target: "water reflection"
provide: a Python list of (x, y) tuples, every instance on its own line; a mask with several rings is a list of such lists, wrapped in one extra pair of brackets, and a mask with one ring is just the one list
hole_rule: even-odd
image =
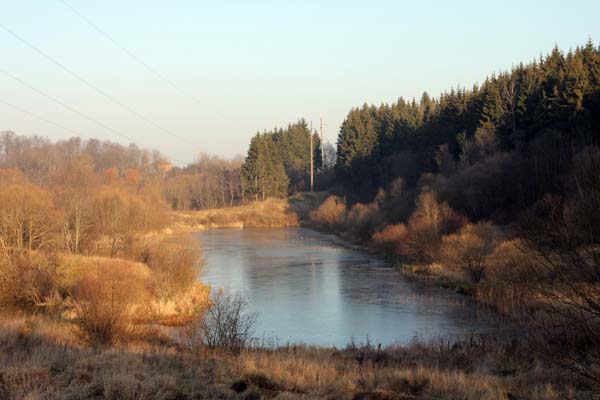
[(491, 319), (489, 315), (482, 315), (468, 299), (446, 290), (432, 288), (406, 281), (400, 274), (384, 262), (363, 253), (347, 249), (334, 244), (330, 237), (304, 228), (263, 230), (214, 230), (195, 233), (203, 248), (206, 264), (200, 279), (213, 286), (244, 292), (257, 316), (257, 337), (277, 337), (279, 343), (298, 342), (313, 344), (344, 346), (352, 338), (358, 342), (365, 341), (367, 336), (373, 341), (387, 344), (408, 342), (416, 335), (423, 337), (463, 335), (490, 329)]

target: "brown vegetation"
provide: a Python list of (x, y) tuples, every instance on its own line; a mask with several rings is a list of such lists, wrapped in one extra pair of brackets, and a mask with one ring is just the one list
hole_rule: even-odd
[(570, 195), (562, 197), (547, 197), (533, 208), (524, 219), (520, 231), (523, 241), (521, 249), (528, 257), (528, 269), (533, 278), (531, 288), (543, 304), (544, 313), (535, 319), (536, 325), (562, 366), (580, 374), (600, 385), (600, 285), (600, 249), (598, 245), (600, 214), (600, 177), (597, 172), (600, 165), (600, 150), (596, 148), (586, 148), (574, 160), (573, 172), (567, 185), (571, 188)]
[[(514, 226), (496, 227), (518, 205), (509, 190), (513, 179), (509, 166), (527, 167), (527, 162), (510, 153), (497, 153), (484, 128), (472, 138), (464, 137), (458, 161), (443, 147), (435, 154), (440, 174), (423, 174), (414, 187), (406, 188), (400, 177), (370, 203), (348, 203), (339, 196), (306, 195), (310, 206), (297, 199), (264, 201), (226, 209), (176, 213), (173, 225), (188, 229), (296, 226), (306, 217), (313, 226), (340, 234), (343, 238), (370, 245), (392, 255), (401, 265), (418, 265), (417, 271), (474, 296), (480, 302), (521, 321), (527, 333), (527, 341), (417, 344), (383, 351), (366, 347), (337, 350), (296, 347), (276, 350), (250, 348), (251, 318), (243, 312), (243, 298), (216, 296), (209, 300), (209, 289), (196, 282), (200, 255), (192, 243), (178, 237), (164, 238), (168, 212), (158, 190), (167, 172), (159, 157), (95, 143), (30, 144), (3, 137), (10, 149), (0, 161), (0, 303), (5, 315), (30, 315), (24, 324), (7, 318), (0, 349), (6, 356), (0, 364), (0, 397), (153, 397), (246, 398), (346, 398), (350, 399), (443, 398), (560, 398), (586, 395), (589, 388), (598, 388), (600, 328), (598, 240), (600, 186), (598, 149), (590, 146), (574, 156), (570, 172), (552, 178), (553, 164), (538, 154), (534, 161), (545, 187), (561, 188), (530, 207)], [(236, 204), (245, 194), (229, 187), (220, 172), (208, 175), (212, 182), (194, 187), (194, 198), (184, 198), (193, 183), (174, 184), (176, 208), (198, 208)], [(185, 342), (176, 344), (155, 329), (162, 325), (186, 326)], [(92, 354), (86, 346), (116, 348)], [(473, 218), (473, 224), (453, 209), (459, 209)], [(39, 327), (42, 323), (57, 329), (54, 333)], [(107, 369), (123, 376), (106, 376)], [(123, 362), (130, 363), (131, 370), (124, 371)], [(145, 351), (132, 351), (134, 343)], [(202, 378), (201, 385), (189, 382)], [(516, 357), (527, 350), (527, 357)]]
[(74, 321), (85, 336), (86, 341), (95, 346), (112, 344), (117, 338), (123, 338), (143, 306), (150, 298), (148, 287), (149, 272), (147, 266), (116, 260), (94, 260), (78, 266), (78, 270), (74, 272), (74, 282), (69, 291), (75, 315)]
[(57, 261), (55, 255), (46, 255), (40, 252), (18, 251), (0, 251), (0, 310), (6, 311), (23, 310), (30, 312), (39, 312), (49, 305), (54, 294), (55, 283), (57, 278)]
[(167, 207), (160, 197), (157, 184), (164, 176), (163, 161), (158, 153), (151, 154), (132, 146), (128, 148), (92, 140), (86, 142), (76, 139), (55, 143), (39, 138), (21, 138), (9, 133), (0, 135), (0, 146), (4, 149), (0, 156), (0, 298), (0, 306), (4, 317), (17, 314), (38, 315), (72, 326), (85, 343), (98, 347), (128, 341), (131, 336), (158, 324), (185, 324), (208, 306), (209, 289), (196, 281), (201, 256), (195, 244), (183, 237), (168, 239), (163, 231), (168, 221)]
[(449, 207), (447, 203), (439, 203), (434, 192), (424, 192), (417, 198), (416, 208), (409, 220), (409, 225), (411, 232), (411, 251), (414, 256), (420, 260), (425, 261), (431, 261), (439, 259), (442, 237), (459, 229), (464, 224), (465, 219), (459, 215)]
[(411, 345), (380, 349), (369, 346), (349, 346), (342, 350), (297, 346), (274, 349), (245, 349), (237, 354), (205, 348), (195, 352), (162, 343), (148, 336), (146, 343), (133, 346), (117, 346), (109, 350), (94, 352), (78, 344), (77, 337), (68, 325), (37, 318), (13, 320), (0, 329), (0, 397), (8, 399), (27, 398), (50, 398), (73, 399), (95, 398), (116, 399), (239, 399), (262, 398), (291, 399), (457, 399), (488, 400), (522, 398), (545, 400), (570, 398), (591, 399), (594, 393), (573, 375), (547, 365), (543, 360), (530, 357), (527, 348), (516, 343), (473, 339), (455, 343), (436, 341), (429, 343), (415, 341)]
[(201, 253), (196, 242), (187, 236), (177, 235), (157, 242), (155, 241), (145, 245), (137, 256), (137, 258), (146, 263), (153, 273), (151, 282), (154, 292), (161, 298), (165, 299), (174, 297), (179, 293), (184, 293), (193, 285), (197, 278), (198, 274), (198, 266), (201, 262)]
[(48, 246), (54, 238), (53, 213), (51, 194), (39, 187), (25, 183), (8, 185), (0, 188), (0, 240), (4, 246), (22, 249), (34, 250)]
[(338, 229), (344, 225), (346, 221), (347, 211), (346, 205), (344, 200), (336, 196), (330, 196), (315, 210), (310, 215), (311, 221), (319, 227), (334, 231)]
[(202, 210), (237, 206), (245, 204), (245, 197), (243, 184), (240, 173), (240, 169), (243, 160), (239, 157), (229, 160), (205, 154), (200, 154), (196, 161), (184, 168), (176, 168), (171, 170), (161, 189), (162, 194), (168, 204), (175, 210)]
[(234, 207), (211, 210), (204, 210), (189, 212), (178, 212), (173, 214), (173, 227), (178, 228), (200, 230), (220, 228), (259, 228), (282, 227), (298, 226), (300, 222), (298, 215), (286, 199), (269, 199), (263, 202), (253, 202), (245, 206)]
[(255, 315), (249, 311), (247, 302), (241, 294), (219, 291), (210, 297), (210, 305), (184, 328), (182, 337), (184, 344), (194, 351), (203, 348), (219, 349), (237, 354), (251, 346), (254, 332)]
[(400, 223), (386, 226), (384, 229), (373, 234), (372, 239), (373, 246), (387, 253), (398, 256), (409, 256), (411, 249), (409, 244), (410, 242), (410, 232), (405, 224)]
[[(421, 179), (421, 194), (417, 196), (414, 211), (402, 218), (404, 222), (395, 222), (391, 216), (397, 215), (392, 209), (394, 204), (402, 204), (405, 200), (400, 182), (392, 186), (386, 195), (379, 194), (376, 201), (368, 204), (355, 204), (349, 209), (332, 198), (311, 215), (314, 226), (341, 234), (348, 239), (372, 246), (392, 256), (405, 270), (432, 276), (436, 282), (474, 296), (477, 301), (514, 318), (534, 334), (542, 337), (533, 350), (548, 355), (553, 361), (597, 385), (600, 368), (599, 338), (600, 318), (598, 302), (600, 298), (598, 240), (600, 236), (600, 182), (597, 172), (600, 168), (600, 151), (595, 147), (587, 147), (574, 156), (571, 170), (564, 174), (562, 194), (548, 195), (531, 207), (513, 224), (500, 228), (490, 221), (482, 220), (472, 223), (451, 208), (448, 203), (439, 201), (434, 189), (442, 191), (443, 197), (457, 203), (441, 184), (448, 177), (442, 173), (436, 176), (424, 175)], [(507, 188), (489, 187), (490, 183), (472, 183), (470, 177), (480, 176), (481, 182), (495, 170), (482, 168), (481, 162), (494, 162), (486, 153), (478, 150), (483, 141), (476, 138), (469, 148), (471, 160), (452, 168), (453, 187), (461, 201), (468, 201), (460, 207), (473, 215), (489, 215), (489, 210), (499, 208), (495, 202), (510, 203), (508, 198), (494, 198), (496, 191), (504, 192)], [(336, 215), (346, 216), (328, 224), (324, 223), (327, 214), (321, 211), (332, 210), (335, 203)], [(494, 177), (491, 182), (509, 185), (508, 181)], [(375, 226), (378, 230), (368, 235)]]
[(479, 283), (484, 277), (490, 263), (490, 257), (495, 251), (500, 240), (500, 235), (497, 228), (493, 226), (490, 222), (479, 222), (473, 225), (469, 224), (462, 228), (459, 232), (445, 236), (442, 240), (439, 260), (444, 262), (450, 267), (456, 268), (464, 272), (473, 283)]

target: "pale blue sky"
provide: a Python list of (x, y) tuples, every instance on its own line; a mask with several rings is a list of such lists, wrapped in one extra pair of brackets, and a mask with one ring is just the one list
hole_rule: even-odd
[[(168, 135), (105, 99), (0, 28), (0, 68), (88, 115), (135, 139), (139, 146), (159, 149), (173, 160), (189, 162), (201, 151), (230, 156), (246, 151), (249, 138), (258, 130), (279, 126), (303, 117), (316, 124), (323, 115), (326, 139), (335, 142), (339, 126), (350, 108), (363, 103), (392, 102), (400, 96), (417, 97), (425, 90), (434, 95), (453, 86), (467, 86), (483, 80), (486, 75), (549, 52), (556, 43), (563, 50), (585, 43), (589, 37), (600, 42), (600, 1), (410, 1), (174, 1), (98, 1), (66, 0), (78, 11), (167, 78), (189, 91), (199, 102), (174, 90), (91, 28), (59, 0), (0, 0), (0, 23), (109, 94), (157, 124), (191, 141), (194, 145)], [(12, 103), (88, 136), (128, 142), (67, 110), (0, 73), (0, 100)], [(54, 139), (70, 137), (70, 133), (0, 104), (0, 130), (10, 129), (23, 134), (40, 134)]]

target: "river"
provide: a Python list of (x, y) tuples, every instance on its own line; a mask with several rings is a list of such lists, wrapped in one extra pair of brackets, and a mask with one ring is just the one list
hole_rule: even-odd
[(263, 345), (279, 345), (299, 343), (343, 347), (352, 340), (358, 343), (370, 342), (385, 345), (407, 343), (416, 337), (424, 339), (441, 337), (450, 338), (492, 332), (495, 317), (478, 309), (469, 298), (447, 290), (407, 280), (401, 273), (382, 260), (360, 251), (351, 250), (336, 243), (333, 237), (304, 228), (283, 228), (279, 229), (228, 229), (204, 231), (193, 233), (203, 248), (205, 262), (200, 280), (214, 287), (243, 293), (256, 317), (255, 335)]

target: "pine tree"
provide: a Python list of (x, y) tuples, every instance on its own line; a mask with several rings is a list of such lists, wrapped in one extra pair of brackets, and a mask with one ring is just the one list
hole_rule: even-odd
[(246, 158), (241, 168), (242, 172), (243, 185), (245, 189), (246, 193), (257, 200), (259, 188), (258, 181), (258, 166), (257, 162), (259, 154), (259, 143), (261, 139), (260, 135), (258, 132), (251, 140)]

